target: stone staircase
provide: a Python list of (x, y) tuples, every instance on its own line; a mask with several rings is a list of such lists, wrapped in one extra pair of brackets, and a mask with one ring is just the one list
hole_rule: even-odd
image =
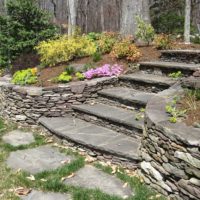
[[(133, 74), (123, 75), (119, 77), (118, 83), (115, 87), (111, 85), (108, 89), (104, 89), (98, 93), (98, 96), (95, 101), (88, 102), (87, 104), (77, 105), (73, 106), (74, 113), (73, 116), (67, 116), (63, 118), (41, 118), (39, 122), (46, 128), (56, 135), (63, 139), (79, 145), (94, 152), (100, 152), (104, 155), (117, 157), (122, 161), (128, 161), (137, 165), (140, 160), (138, 152), (139, 152), (140, 142), (143, 131), (144, 122), (143, 117), (144, 113), (144, 109), (149, 99), (157, 93), (169, 88), (178, 81), (167, 76), (171, 72), (181, 71), (186, 76), (191, 75), (200, 65), (194, 64), (187, 64), (179, 62), (174, 62), (174, 58), (170, 61), (158, 61), (144, 62), (140, 63), (139, 70)], [(166, 53), (163, 52), (164, 57)]]

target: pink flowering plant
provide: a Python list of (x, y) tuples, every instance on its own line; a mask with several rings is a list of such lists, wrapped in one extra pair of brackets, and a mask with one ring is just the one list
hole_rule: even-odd
[(100, 77), (107, 77), (116, 76), (120, 75), (123, 71), (123, 66), (116, 64), (112, 65), (108, 64), (106, 64), (101, 67), (99, 67), (95, 69), (91, 69), (85, 72), (84, 74), (85, 78), (90, 79)]

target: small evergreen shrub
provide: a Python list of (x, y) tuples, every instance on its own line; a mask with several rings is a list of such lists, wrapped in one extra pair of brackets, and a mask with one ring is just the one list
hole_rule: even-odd
[(121, 59), (125, 58), (126, 59), (129, 61), (135, 62), (138, 61), (141, 56), (141, 54), (138, 48), (134, 45), (130, 39), (131, 38), (126, 38), (124, 39), (119, 42), (115, 43), (115, 44), (111, 52), (111, 56), (114, 58)]
[(29, 85), (37, 83), (37, 68), (34, 68), (30, 69), (29, 67), (29, 69), (18, 71), (14, 74), (12, 79), (12, 83), (19, 85)]
[(43, 10), (39, 9), (37, 2), (34, 0), (11, 0), (7, 2), (7, 14), (5, 17), (4, 15), (0, 16), (0, 67), (6, 67), (12, 63), (12, 61), (16, 59), (20, 54), (25, 53), (32, 52), (35, 46), (41, 41), (54, 37), (58, 30), (56, 26), (50, 23), (50, 17), (48, 13)]
[(137, 27), (136, 36), (139, 40), (140, 39), (145, 42), (149, 45), (154, 39), (155, 35), (155, 31), (152, 25), (148, 23), (147, 23), (139, 17), (137, 15), (136, 19), (138, 28)]
[(41, 42), (36, 48), (37, 51), (40, 56), (41, 61), (42, 65), (47, 66), (54, 66), (59, 63), (66, 62), (76, 57), (80, 57), (89, 56), (93, 55), (97, 50), (95, 43), (90, 40), (85, 36), (69, 37), (65, 35), (63, 35), (56, 39)]

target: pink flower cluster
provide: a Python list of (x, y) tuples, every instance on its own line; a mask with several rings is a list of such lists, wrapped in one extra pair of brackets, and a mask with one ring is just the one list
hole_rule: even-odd
[(97, 77), (106, 77), (117, 76), (121, 74), (123, 70), (123, 66), (116, 64), (114, 65), (106, 64), (101, 67), (99, 67), (95, 69), (91, 69), (85, 72), (84, 75), (87, 79), (91, 79)]

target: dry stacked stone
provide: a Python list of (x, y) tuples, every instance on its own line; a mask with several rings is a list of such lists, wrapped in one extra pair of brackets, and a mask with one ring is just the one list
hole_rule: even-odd
[(115, 85), (117, 82), (117, 78), (102, 78), (91, 80), (77, 82), (69, 84), (43, 88), (44, 87), (26, 87), (18, 86), (11, 84), (9, 78), (2, 78), (0, 81), (0, 91), (1, 93), (0, 98), (1, 102), (0, 109), (1, 115), (13, 121), (21, 122), (21, 123), (29, 125), (33, 125), (37, 124), (38, 119), (43, 116), (48, 117), (61, 117), (65, 116), (71, 112), (72, 110), (71, 106), (81, 104), (90, 101), (94, 100), (97, 96), (97, 92), (110, 85)]

